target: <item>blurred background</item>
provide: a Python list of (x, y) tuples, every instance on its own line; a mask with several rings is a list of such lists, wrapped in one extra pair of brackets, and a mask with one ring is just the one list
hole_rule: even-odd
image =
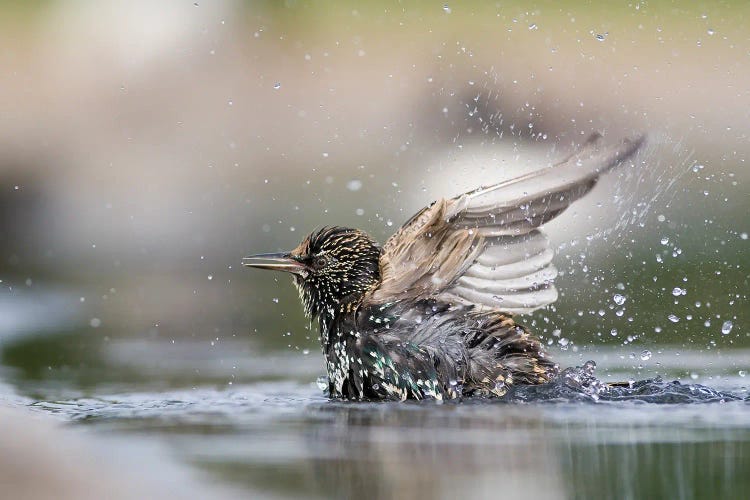
[(363, 228), (382, 242), (418, 209), (434, 200), (552, 164), (599, 130), (609, 142), (646, 132), (650, 142), (634, 163), (612, 174), (547, 229), (557, 251), (559, 302), (527, 319), (559, 360), (617, 360), (610, 375), (640, 378), (657, 374), (708, 383), (728, 374), (743, 376), (750, 367), (744, 348), (749, 348), (750, 116), (750, 6), (742, 2), (510, 2), (176, 1), (151, 1), (3, 1), (0, 18), (0, 369), (7, 400), (54, 401), (116, 393), (204, 387), (226, 390), (233, 384), (292, 379), (307, 384), (323, 371), (316, 333), (305, 320), (288, 277), (248, 271), (238, 265), (245, 254), (290, 249), (315, 228), (329, 223)]

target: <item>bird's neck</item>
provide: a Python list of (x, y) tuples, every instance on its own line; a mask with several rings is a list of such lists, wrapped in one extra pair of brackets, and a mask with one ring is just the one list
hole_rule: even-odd
[(327, 300), (322, 296), (318, 287), (307, 286), (300, 280), (295, 280), (303, 306), (305, 314), (311, 320), (317, 319), (319, 325), (320, 339), (324, 352), (328, 353), (334, 343), (344, 335), (354, 335), (357, 311), (362, 302), (362, 295), (344, 297), (344, 302), (335, 302), (331, 300)]
[(334, 344), (348, 337), (354, 337), (356, 334), (356, 309), (343, 307), (338, 309), (331, 308), (318, 312), (318, 318), (320, 339), (324, 352), (328, 353)]
[(325, 360), (329, 386), (328, 386), (330, 397), (351, 397), (358, 398), (362, 395), (345, 391), (353, 391), (351, 384), (346, 381), (351, 382), (352, 354), (356, 347), (359, 335), (356, 323), (356, 311), (336, 310), (334, 309), (319, 313), (318, 317), (320, 332), (320, 339)]

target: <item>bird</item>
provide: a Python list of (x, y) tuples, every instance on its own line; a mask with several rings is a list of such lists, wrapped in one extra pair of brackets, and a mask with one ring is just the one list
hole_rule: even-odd
[(448, 199), (440, 198), (414, 215), (382, 245), (359, 229), (328, 225), (312, 232), (289, 252), (252, 255), (241, 260), (244, 266), (291, 273), (307, 318), (317, 322), (327, 376), (328, 398), (358, 401), (398, 400), (452, 400), (471, 397), (501, 398), (516, 384), (546, 384), (561, 371), (543, 347), (541, 340), (515, 319), (554, 302), (558, 295), (553, 282), (557, 272), (552, 262), (554, 252), (540, 226), (561, 214), (569, 205), (593, 189), (601, 175), (632, 158), (644, 142), (644, 136), (637, 136), (606, 146), (601, 135), (595, 132), (583, 145), (559, 163)]

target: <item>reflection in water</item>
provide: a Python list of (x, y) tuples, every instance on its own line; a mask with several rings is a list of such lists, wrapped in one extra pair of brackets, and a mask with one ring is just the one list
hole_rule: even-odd
[(350, 498), (364, 492), (379, 498), (418, 498), (455, 497), (463, 494), (473, 498), (503, 491), (510, 496), (519, 496), (523, 493), (544, 497), (561, 490), (559, 467), (553, 457), (554, 444), (544, 438), (545, 430), (536, 424), (519, 426), (516, 418), (478, 419), (471, 415), (463, 415), (448, 404), (440, 407), (397, 409), (389, 405), (341, 405), (319, 406), (317, 411), (331, 416), (330, 425), (319, 427), (307, 435), (306, 444), (313, 454), (326, 453), (332, 458), (313, 462), (315, 482), (320, 491)]
[[(747, 473), (750, 469), (750, 434), (746, 428), (741, 432), (717, 429), (701, 429), (690, 439), (652, 435), (648, 441), (643, 439), (643, 429), (634, 426), (616, 429), (623, 437), (619, 443), (601, 442), (587, 440), (582, 442), (568, 441), (566, 445), (560, 445), (559, 459), (566, 481), (567, 496), (571, 498), (674, 498), (689, 499), (712, 498), (742, 498), (750, 488), (750, 478)], [(586, 429), (590, 432), (599, 433), (597, 429)]]

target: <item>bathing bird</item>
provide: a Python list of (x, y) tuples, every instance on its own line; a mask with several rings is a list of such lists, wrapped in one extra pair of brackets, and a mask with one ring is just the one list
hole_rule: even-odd
[(317, 321), (327, 374), (327, 392), (330, 398), (353, 400), (447, 400), (470, 396), (503, 397), (514, 384), (544, 384), (558, 373), (558, 366), (550, 359), (539, 339), (515, 319), (552, 303), (558, 298), (553, 282), (557, 272), (552, 263), (553, 251), (539, 226), (561, 214), (572, 203), (593, 189), (601, 175), (632, 158), (643, 142), (642, 136), (605, 146), (601, 136), (595, 133), (576, 152), (557, 164), (448, 199), (437, 200), (414, 215), (381, 246), (362, 230), (329, 225), (313, 232), (289, 252), (254, 255), (243, 259), (243, 266), (291, 273), (307, 316)]

